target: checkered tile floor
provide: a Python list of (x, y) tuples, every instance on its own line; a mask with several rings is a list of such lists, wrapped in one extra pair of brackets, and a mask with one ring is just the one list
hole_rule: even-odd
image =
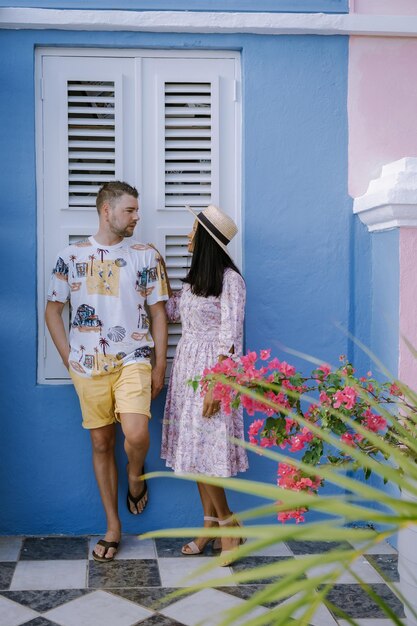
[[(91, 560), (91, 549), (97, 537), (38, 537), (34, 538), (0, 537), (0, 626), (191, 626), (202, 623), (206, 626), (214, 626), (219, 623), (221, 612), (244, 602), (256, 591), (264, 587), (267, 582), (237, 585), (231, 584), (192, 593), (184, 597), (164, 600), (165, 595), (177, 588), (188, 584), (183, 580), (213, 556), (186, 557), (180, 555), (181, 540), (139, 540), (134, 536), (125, 535), (116, 559), (112, 562), (104, 565)], [(377, 553), (368, 553), (355, 564), (355, 571), (388, 603), (398, 616), (403, 617), (402, 605), (384, 582), (384, 578), (398, 580), (396, 552), (386, 544), (377, 548)], [(392, 622), (385, 619), (379, 608), (361, 589), (354, 578), (346, 573), (331, 592), (329, 598), (336, 607), (341, 607), (362, 626), (391, 626)], [(210, 572), (209, 577), (225, 577), (235, 571), (284, 558), (302, 558), (307, 554), (324, 552), (332, 546), (324, 542), (291, 542), (277, 545), (237, 563), (230, 568), (216, 568)], [(348, 622), (337, 620), (337, 616), (322, 605), (312, 621), (312, 626), (347, 626)], [(256, 607), (251, 613), (252, 617), (268, 611), (269, 605)]]

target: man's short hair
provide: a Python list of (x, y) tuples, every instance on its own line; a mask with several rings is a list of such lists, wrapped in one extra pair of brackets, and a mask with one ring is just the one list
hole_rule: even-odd
[(96, 201), (96, 207), (99, 214), (104, 203), (109, 203), (112, 207), (115, 200), (124, 195), (128, 195), (138, 199), (138, 192), (136, 188), (125, 182), (119, 181), (111, 181), (102, 185), (97, 194)]

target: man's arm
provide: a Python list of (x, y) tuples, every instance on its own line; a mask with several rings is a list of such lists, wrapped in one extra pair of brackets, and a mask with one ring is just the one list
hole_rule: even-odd
[(152, 399), (156, 398), (164, 386), (165, 373), (166, 367), (167, 343), (168, 338), (167, 321), (165, 307), (165, 302), (161, 301), (149, 306), (149, 311), (151, 318), (151, 323), (152, 335), (155, 346), (155, 363), (152, 372)]
[(69, 346), (62, 317), (62, 313), (65, 305), (66, 304), (58, 301), (48, 301), (45, 313), (45, 318), (46, 324), (54, 344), (58, 351), (66, 368), (69, 369)]

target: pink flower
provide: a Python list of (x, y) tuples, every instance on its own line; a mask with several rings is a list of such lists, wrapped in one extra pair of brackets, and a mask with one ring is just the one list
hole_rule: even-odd
[(230, 376), (235, 375), (237, 370), (238, 364), (233, 358), (229, 357), (220, 362), (221, 368), (222, 373), (223, 373)]
[(401, 393), (401, 389), (396, 385), (398, 384), (392, 383), (390, 387), (389, 393), (394, 396), (400, 396), (402, 392)]
[(291, 445), (290, 452), (295, 452), (303, 449), (307, 443), (308, 443), (313, 439), (313, 435), (308, 429), (304, 427), (301, 433), (290, 437), (290, 443)]
[(228, 386), (222, 383), (216, 383), (213, 389), (213, 399), (218, 400), (222, 403), (222, 408), (229, 408), (234, 396), (234, 391)]
[(325, 393), (327, 392), (322, 391), (319, 395), (319, 399), (320, 403), (324, 405), (329, 406), (331, 405), (331, 401), (330, 397)]
[(313, 481), (308, 477), (303, 477), (298, 481), (298, 485), (300, 489), (301, 490), (305, 490), (309, 489), (313, 487)]
[(248, 397), (250, 396), (242, 395), (241, 400), (241, 405), (245, 408), (247, 412), (250, 416), (254, 415), (255, 411), (255, 402), (252, 398)]
[(293, 466), (283, 463), (279, 463), (277, 472), (279, 476), (281, 476), (287, 474), (292, 474), (296, 472), (297, 470)]
[(343, 391), (346, 399), (345, 402), (347, 410), (348, 409), (352, 409), (355, 404), (357, 396), (358, 395), (356, 391), (353, 387), (345, 387)]
[(287, 464), (279, 463), (278, 466), (278, 475), (279, 477), (277, 481), (278, 486), (285, 489), (290, 489), (294, 491), (308, 491), (315, 492), (320, 487), (322, 480), (318, 477), (312, 478), (303, 476), (297, 469)]
[(264, 350), (260, 350), (260, 359), (262, 360), (266, 360), (270, 358), (271, 350), (272, 349), (268, 349)]
[(294, 427), (297, 425), (297, 422), (291, 418), (287, 417), (285, 427), (287, 435), (292, 429)]
[(347, 386), (343, 390), (339, 390), (335, 392), (333, 399), (333, 407), (338, 408), (343, 405), (345, 406), (341, 408), (345, 408), (349, 410), (353, 408), (356, 402), (357, 394), (354, 388)]
[(341, 437), (341, 441), (348, 445), (353, 446), (355, 446), (355, 442), (354, 437), (352, 434), (348, 433), (344, 433)]
[(265, 395), (265, 397), (277, 405), (278, 410), (281, 408), (290, 409), (290, 406), (288, 401), (284, 393), (280, 392), (281, 393), (276, 394), (272, 391), (268, 391)]
[(258, 435), (258, 434), (263, 427), (264, 423), (264, 420), (260, 419), (253, 421), (248, 430), (249, 437), (250, 436), (254, 436)]
[(305, 413), (305, 418), (311, 421), (313, 420), (319, 408), (317, 404), (311, 404)]
[(241, 364), (245, 367), (249, 367), (253, 366), (257, 359), (257, 355), (256, 352), (248, 352), (248, 353), (240, 358)]
[(322, 371), (323, 373), (323, 374), (322, 378), (325, 379), (330, 374), (331, 370), (330, 366), (329, 366), (326, 364), (321, 364), (317, 369)]
[(368, 371), (367, 374), (368, 377), (371, 377), (372, 376), (372, 372), (370, 371)]
[(290, 447), (290, 452), (296, 452), (303, 449), (305, 444), (305, 443), (302, 437), (298, 435), (294, 435), (294, 436), (290, 438), (291, 448)]
[(281, 373), (285, 375), (283, 376), (289, 377), (293, 376), (296, 372), (296, 368), (292, 366), (287, 363), (288, 362), (282, 361), (284, 362), (281, 362), (278, 368)]
[(278, 521), (284, 523), (289, 520), (294, 519), (295, 519), (296, 523), (297, 524), (305, 521), (305, 518), (303, 514), (308, 510), (305, 508), (300, 508), (292, 511), (280, 512), (277, 517)]
[(268, 366), (270, 370), (271, 369), (279, 369), (280, 365), (280, 361), (275, 357), (270, 361)]
[(344, 400), (344, 395), (342, 391), (339, 390), (335, 392), (333, 400), (333, 404), (334, 408), (338, 408), (343, 404)]
[(372, 414), (366, 418), (365, 427), (369, 429), (370, 431), (375, 432), (385, 429), (387, 422), (382, 416), (374, 414)]
[(322, 485), (322, 480), (320, 477), (316, 477), (312, 479), (313, 483), (312, 486), (312, 490), (317, 491)]
[(262, 437), (260, 441), (260, 446), (265, 448), (268, 447), (273, 447), (275, 444), (276, 446), (276, 438), (274, 437), (269, 437), (271, 438)]

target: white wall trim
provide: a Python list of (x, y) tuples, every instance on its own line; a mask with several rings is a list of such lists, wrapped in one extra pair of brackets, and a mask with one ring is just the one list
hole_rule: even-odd
[(43, 29), (109, 31), (175, 32), (192, 33), (246, 33), (272, 35), (299, 34), (385, 36), (395, 36), (408, 37), (417, 36), (417, 16), (366, 15), (362, 14), (325, 14), (267, 13), (171, 11), (84, 10), (13, 8), (1, 8), (0, 13), (0, 29)]
[(353, 212), (358, 215), (362, 222), (367, 226), (369, 231), (382, 231), (400, 227), (417, 228), (417, 157), (405, 157), (382, 167), (381, 175), (370, 182), (367, 192), (363, 195), (354, 199)]
[(185, 50), (181, 48), (175, 49), (145, 48), (109, 48), (95, 47), (91, 48), (85, 47), (65, 47), (43, 46), (36, 46), (36, 52), (43, 57), (48, 56), (65, 56), (78, 57), (93, 56), (101, 58), (106, 57), (153, 58), (222, 58), (240, 60), (240, 53), (235, 50), (217, 50), (199, 49)]

